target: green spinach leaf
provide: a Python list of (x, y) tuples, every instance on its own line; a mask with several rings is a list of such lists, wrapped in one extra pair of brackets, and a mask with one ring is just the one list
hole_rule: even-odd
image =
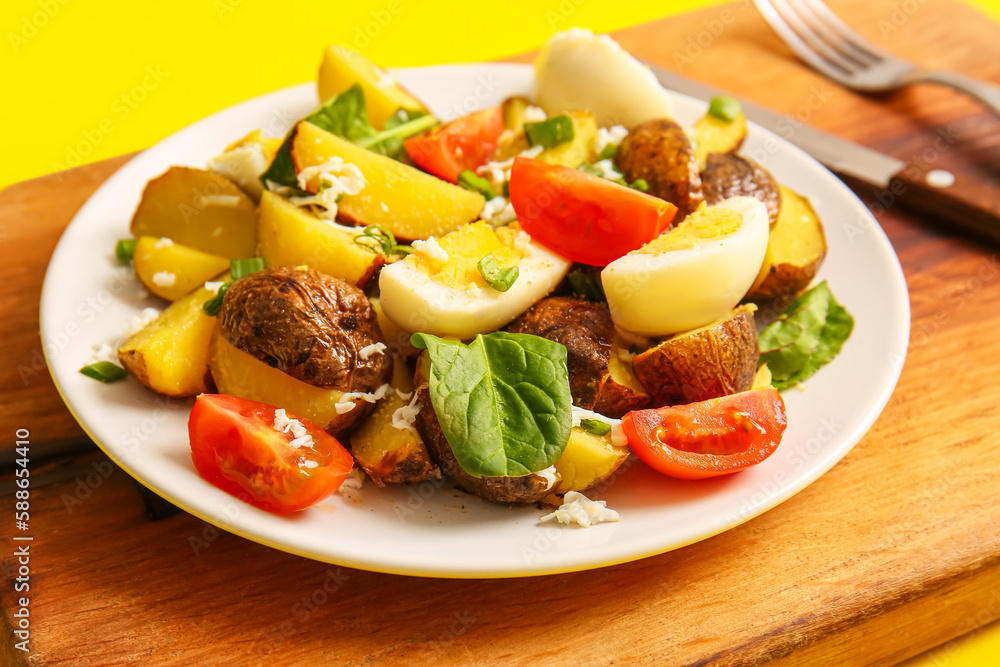
[(428, 351), (431, 363), (428, 384), (432, 404), (442, 429), (459, 463), (473, 477), (499, 476), (522, 476), (548, 468), (561, 456), (568, 441), (572, 425), (571, 397), (568, 379), (567, 349), (561, 344), (533, 335), (496, 332), (479, 336), (469, 345), (422, 333), (415, 333), (410, 340), (417, 347)]

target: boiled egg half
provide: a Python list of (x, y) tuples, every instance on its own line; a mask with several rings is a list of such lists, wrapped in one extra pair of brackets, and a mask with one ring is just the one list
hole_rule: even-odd
[[(379, 281), (381, 307), (387, 317), (403, 330), (466, 339), (503, 327), (549, 293), (565, 276), (570, 266), (569, 261), (533, 241), (516, 223), (495, 230), (483, 221), (468, 224), (436, 240), (415, 241), (413, 254), (382, 269)], [(518, 267), (518, 276), (506, 291), (500, 291), (487, 282), (478, 266), (481, 259), (491, 254), (500, 268)]]
[(768, 244), (769, 226), (767, 211), (763, 203), (752, 197), (733, 197), (713, 206), (703, 206), (670, 231), (609, 264), (602, 272), (602, 281), (613, 321), (621, 329), (646, 336), (664, 336), (697, 328), (717, 320), (738, 304), (754, 281), (762, 265)]

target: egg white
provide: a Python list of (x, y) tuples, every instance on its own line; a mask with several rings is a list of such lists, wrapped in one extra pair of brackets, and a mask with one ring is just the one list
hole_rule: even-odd
[(738, 304), (752, 284), (763, 262), (768, 243), (769, 225), (766, 206), (754, 197), (733, 197), (716, 205), (740, 213), (743, 222), (737, 231), (727, 236), (700, 242), (690, 248), (667, 251), (659, 254), (630, 253), (609, 264), (602, 272), (602, 281), (614, 323), (622, 329), (646, 336), (662, 336), (695, 329), (717, 320)]
[(383, 311), (396, 325), (405, 330), (466, 339), (501, 328), (548, 294), (565, 276), (572, 263), (533, 241), (522, 247), (525, 255), (518, 264), (519, 276), (512, 286), (504, 293), (490, 287), (482, 288), (459, 289), (448, 287), (430, 277), (411, 262), (399, 261), (382, 269), (379, 280), (380, 300)]
[(674, 106), (671, 96), (659, 83), (651, 71), (607, 35), (596, 36), (589, 30), (574, 28), (554, 35), (543, 48), (535, 62), (535, 102), (551, 115), (575, 109), (587, 109), (594, 114), (600, 126), (622, 125), (628, 128), (654, 118), (673, 118)]

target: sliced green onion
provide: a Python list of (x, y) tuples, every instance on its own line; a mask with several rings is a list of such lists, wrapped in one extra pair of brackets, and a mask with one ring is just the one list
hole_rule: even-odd
[(608, 143), (602, 150), (597, 159), (599, 161), (606, 159), (612, 159), (616, 156), (619, 146), (616, 144)]
[(710, 102), (708, 110), (708, 114), (728, 122), (732, 122), (737, 118), (741, 111), (741, 106), (739, 101), (733, 97), (725, 95), (713, 97)]
[(581, 428), (588, 433), (598, 436), (604, 436), (611, 432), (611, 426), (604, 421), (593, 419), (583, 419), (580, 424)]
[(485, 280), (496, 290), (502, 292), (507, 292), (516, 281), (519, 275), (519, 270), (517, 266), (505, 268), (500, 267), (494, 255), (492, 253), (483, 257), (478, 264), (478, 269)]
[(496, 197), (487, 179), (477, 176), (473, 171), (466, 169), (459, 174), (457, 181), (459, 185), (469, 190), (480, 193), (488, 201)]
[(509, 200), (510, 198), (510, 192), (509, 188), (510, 186), (510, 182), (509, 180), (505, 180), (503, 184), (503, 196)]
[(215, 296), (203, 305), (203, 312), (210, 317), (215, 317), (218, 313), (221, 307), (225, 295), (233, 281), (229, 280), (222, 285)]
[(391, 139), (397, 139), (401, 140), (424, 132), (438, 125), (440, 121), (432, 115), (426, 114), (411, 119), (367, 137), (358, 139), (354, 143), (359, 146), (370, 149)]
[(128, 377), (128, 372), (119, 366), (113, 363), (105, 361), (101, 361), (84, 367), (80, 369), (80, 373), (86, 376), (104, 383), (110, 383), (122, 380)]
[(121, 262), (125, 263), (133, 259), (135, 249), (137, 241), (134, 239), (122, 239), (117, 242), (115, 249), (116, 258)]
[(647, 181), (643, 179), (638, 179), (627, 186), (633, 189), (637, 190), (641, 192), (647, 192), (649, 188)]
[(541, 145), (546, 148), (551, 148), (573, 140), (574, 136), (574, 130), (572, 121), (568, 115), (562, 114), (543, 121), (524, 124), (525, 134), (531, 146)]
[(265, 265), (264, 259), (260, 257), (253, 257), (249, 258), (231, 259), (230, 272), (233, 280), (238, 280), (244, 277), (264, 269)]
[(399, 255), (404, 257), (414, 252), (412, 246), (398, 244), (393, 234), (383, 227), (376, 225), (369, 225), (364, 228), (363, 232), (354, 238), (354, 243), (359, 246), (375, 254), (381, 253), (387, 256)]

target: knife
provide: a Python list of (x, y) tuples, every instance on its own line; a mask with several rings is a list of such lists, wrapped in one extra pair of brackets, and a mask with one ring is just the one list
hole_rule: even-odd
[[(1000, 191), (991, 185), (916, 161), (906, 162), (811, 127), (791, 118), (740, 98), (744, 113), (748, 119), (772, 131), (802, 149), (837, 174), (860, 181), (875, 188), (871, 194), (878, 203), (870, 206), (874, 213), (879, 205), (883, 210), (897, 203), (948, 222), (952, 225), (994, 242), (1000, 242)], [(651, 64), (651, 69), (663, 87), (706, 101), (725, 92)]]

